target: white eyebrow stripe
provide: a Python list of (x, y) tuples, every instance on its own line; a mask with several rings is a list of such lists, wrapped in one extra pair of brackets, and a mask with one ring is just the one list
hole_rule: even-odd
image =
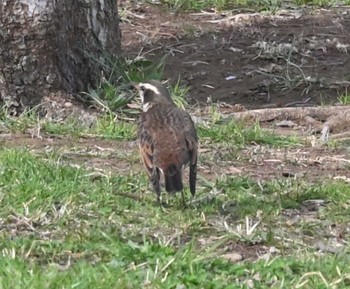
[(160, 93), (158, 89), (158, 88), (153, 85), (149, 83), (140, 83), (140, 86), (142, 86), (147, 89), (152, 90), (154, 93), (159, 95)]

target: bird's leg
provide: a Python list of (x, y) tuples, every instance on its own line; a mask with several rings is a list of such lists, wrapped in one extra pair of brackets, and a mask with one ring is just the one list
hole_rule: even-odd
[(160, 205), (161, 203), (161, 197), (160, 199), (161, 192), (159, 180), (160, 178), (160, 173), (158, 169), (154, 169), (151, 176), (150, 177), (151, 182), (154, 190), (157, 196), (157, 201)]
[(186, 206), (186, 201), (184, 191), (185, 190), (181, 190), (182, 202), (182, 204), (185, 208)]
[(157, 196), (157, 202), (160, 206), (161, 205), (161, 201), (160, 192), (158, 192), (160, 193), (156, 192)]
[(153, 186), (153, 188), (156, 194), (157, 203), (160, 205), (162, 205), (161, 200), (161, 190), (159, 185), (159, 181), (157, 184)]

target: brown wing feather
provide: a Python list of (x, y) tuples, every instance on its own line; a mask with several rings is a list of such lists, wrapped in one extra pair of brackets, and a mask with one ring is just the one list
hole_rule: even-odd
[(152, 136), (148, 130), (142, 125), (144, 121), (144, 117), (142, 115), (139, 121), (138, 126), (138, 130), (139, 146), (141, 158), (148, 175), (151, 176), (153, 172), (154, 167), (153, 162), (154, 149), (153, 140)]
[(185, 112), (184, 117), (185, 125), (184, 130), (185, 138), (187, 143), (187, 147), (191, 155), (190, 158), (190, 164), (195, 164), (197, 161), (198, 138), (194, 124), (190, 116), (187, 112)]
[(189, 114), (185, 113), (184, 117), (185, 123), (185, 128), (184, 130), (187, 147), (189, 154), (189, 165), (190, 169), (189, 176), (189, 180), (190, 190), (192, 195), (195, 195), (196, 187), (197, 165), (198, 143), (198, 138), (194, 124)]
[(153, 150), (152, 145), (150, 145), (147, 143), (140, 141), (139, 147), (142, 160), (144, 166), (149, 176), (150, 175), (151, 175), (153, 171)]

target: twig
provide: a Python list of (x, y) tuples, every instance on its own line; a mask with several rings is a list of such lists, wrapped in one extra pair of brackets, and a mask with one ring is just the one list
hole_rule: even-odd
[(285, 107), (289, 107), (301, 104), (305, 104), (311, 100), (311, 98), (306, 98), (305, 100), (301, 101), (297, 101), (291, 102), (286, 104)]

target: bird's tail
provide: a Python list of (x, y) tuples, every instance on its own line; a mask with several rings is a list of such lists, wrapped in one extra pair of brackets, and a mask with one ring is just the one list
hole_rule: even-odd
[(190, 168), (189, 178), (190, 190), (193, 197), (195, 194), (196, 188), (196, 184), (197, 168), (197, 164), (192, 164), (191, 163)]
[(182, 172), (181, 168), (177, 168), (175, 165), (171, 165), (167, 167), (167, 168), (164, 172), (165, 183), (165, 187), (166, 191), (170, 193), (175, 192), (182, 191), (183, 189), (182, 176)]

